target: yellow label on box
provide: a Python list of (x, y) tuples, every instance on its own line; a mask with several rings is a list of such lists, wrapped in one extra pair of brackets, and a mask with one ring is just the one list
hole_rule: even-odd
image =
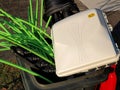
[(92, 13), (87, 16), (90, 18), (91, 18), (95, 16), (95, 13)]

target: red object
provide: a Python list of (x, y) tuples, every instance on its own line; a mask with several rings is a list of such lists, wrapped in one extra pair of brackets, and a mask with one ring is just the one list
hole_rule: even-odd
[(114, 71), (110, 73), (107, 80), (102, 83), (101, 82), (100, 89), (98, 90), (116, 90), (117, 77), (115, 71), (116, 65), (110, 66), (115, 69), (114, 70)]

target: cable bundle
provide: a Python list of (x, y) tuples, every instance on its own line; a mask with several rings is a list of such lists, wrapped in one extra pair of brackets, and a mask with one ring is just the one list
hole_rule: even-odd
[(77, 6), (74, 2), (74, 0), (45, 0), (45, 12), (44, 19), (46, 20), (47, 17), (52, 16), (53, 18), (52, 17), (52, 22), (53, 24), (58, 21), (65, 18), (66, 17), (67, 17), (76, 13), (80, 11), (79, 10)]

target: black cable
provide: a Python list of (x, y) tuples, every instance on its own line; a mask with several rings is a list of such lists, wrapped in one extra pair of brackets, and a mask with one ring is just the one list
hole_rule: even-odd
[(79, 10), (77, 6), (74, 2), (74, 0), (45, 0), (45, 1), (44, 5), (45, 3), (44, 7), (45, 5), (44, 10), (45, 8), (44, 20), (47, 21), (48, 17), (51, 16), (52, 16), (52, 24), (50, 25), (52, 25), (60, 20), (64, 19), (65, 18), (78, 12), (79, 12)]
[[(23, 57), (21, 58), (22, 60), (24, 60), (24, 62), (28, 63), (32, 68), (35, 68), (35, 69), (41, 69), (42, 71), (44, 71), (44, 72), (49, 72), (49, 73), (55, 72), (55, 67), (53, 67), (52, 65), (44, 61), (45, 61), (40, 58), (39, 57), (27, 51), (28, 51), (20, 47), (15, 47), (15, 46), (13, 46), (11, 48), (13, 50), (13, 52), (15, 52), (17, 55), (20, 56), (19, 59), (20, 57)], [(25, 58), (26, 60), (22, 59), (22, 58)], [(27, 60), (27, 61), (26, 61)]]
[[(69, 7), (69, 6), (74, 4), (74, 1), (72, 0), (46, 0), (45, 3), (45, 10), (47, 11), (45, 11), (47, 15), (49, 15), (59, 11), (65, 8)], [(73, 7), (73, 6), (72, 5), (72, 7)]]

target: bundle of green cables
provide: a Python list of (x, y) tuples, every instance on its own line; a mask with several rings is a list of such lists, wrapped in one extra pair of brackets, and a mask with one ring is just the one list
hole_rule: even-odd
[[(41, 58), (45, 61), (49, 63), (54, 66), (54, 63), (51, 58), (53, 58), (54, 57), (53, 52), (52, 46), (48, 44), (49, 43), (45, 40), (45, 36), (46, 37), (50, 39), (51, 39), (51, 37), (48, 33), (47, 35), (46, 29), (47, 29), (52, 17), (50, 16), (44, 28), (42, 23), (43, 19), (43, 0), (41, 0), (40, 15), (41, 16), (37, 16), (39, 15), (39, 4), (38, 6), (39, 0), (36, 0), (36, 10), (33, 10), (32, 7), (32, 0), (29, 0), (28, 15), (28, 20), (26, 20), (16, 17), (13, 16), (4, 11), (5, 10), (0, 9), (0, 42), (0, 51), (3, 51), (10, 50), (10, 47), (13, 46), (18, 46), (32, 53)], [(0, 59), (0, 63), (6, 64), (13, 67), (17, 68), (30, 74), (38, 77), (41, 78), (50, 83), (52, 83), (52, 81), (39, 74), (34, 72), (30, 70), (7, 61), (8, 60)], [(36, 35), (37, 32), (37, 37)], [(12, 30), (12, 34), (11, 32)]]

